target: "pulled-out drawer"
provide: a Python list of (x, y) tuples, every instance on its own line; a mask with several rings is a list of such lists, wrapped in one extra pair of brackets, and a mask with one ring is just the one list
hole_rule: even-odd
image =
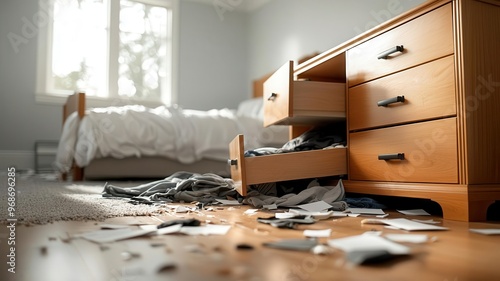
[(244, 135), (238, 135), (230, 144), (230, 158), (229, 160), (231, 175), (239, 193), (244, 196), (247, 192), (247, 186), (256, 184), (283, 181), (300, 179), (324, 177), (347, 174), (346, 153), (346, 148), (337, 148), (297, 152), (269, 155), (250, 157), (244, 157)]
[(340, 83), (313, 81), (293, 81), (293, 61), (289, 61), (277, 70), (264, 84), (264, 126), (275, 125), (289, 125), (316, 124), (325, 120), (329, 121), (341, 119), (345, 119), (345, 83)]
[(365, 42), (347, 51), (347, 75), (349, 87), (389, 74), (408, 68), (442, 57), (452, 54), (454, 52), (453, 41), (452, 10), (451, 4), (447, 4), (437, 9), (432, 11)]
[(447, 57), (434, 61), (366, 83), (350, 88), (348, 93), (349, 117), (349, 127), (351, 131), (417, 121), (427, 120), (456, 115), (454, 67), (453, 56)]
[(349, 179), (357, 180), (432, 183), (458, 183), (458, 167), (456, 118), (447, 118), (438, 120), (360, 132), (350, 133), (349, 148)]

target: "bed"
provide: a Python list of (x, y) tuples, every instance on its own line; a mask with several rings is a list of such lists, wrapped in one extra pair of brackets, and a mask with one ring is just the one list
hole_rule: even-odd
[(139, 105), (132, 105), (96, 108), (85, 108), (85, 93), (76, 93), (68, 97), (63, 109), (63, 128), (57, 151), (55, 165), (63, 180), (70, 178), (74, 181), (85, 180), (142, 179), (163, 178), (179, 171), (202, 173), (213, 173), (223, 176), (230, 177), (230, 169), (227, 163), (229, 156), (229, 144), (234, 137), (239, 134), (250, 136), (245, 144), (249, 149), (261, 147), (279, 147), (289, 140), (289, 131), (287, 126), (279, 126), (263, 127), (262, 98), (262, 85), (267, 76), (253, 82), (254, 92), (252, 98), (242, 101), (236, 109), (221, 108), (203, 111), (182, 108), (178, 106), (162, 106), (150, 108)]

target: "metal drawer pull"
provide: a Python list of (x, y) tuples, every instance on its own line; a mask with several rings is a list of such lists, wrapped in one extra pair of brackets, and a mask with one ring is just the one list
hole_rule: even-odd
[(397, 52), (403, 52), (404, 50), (404, 49), (403, 45), (399, 45), (394, 47), (379, 54), (377, 58), (380, 59), (387, 59), (389, 55), (390, 55)]
[(227, 161), (228, 165), (232, 166), (236, 166), (238, 161), (236, 160), (238, 159), (230, 159)]
[(378, 160), (404, 160), (405, 158), (404, 153), (395, 153), (393, 154), (382, 154), (378, 155)]
[(378, 101), (377, 104), (379, 107), (382, 106), (386, 107), (387, 106), (390, 104), (399, 102), (404, 103), (405, 101), (405, 97), (403, 96), (397, 96), (389, 99)]
[(271, 93), (271, 94), (267, 100), (270, 101), (271, 101), (275, 100), (278, 95), (277, 93)]

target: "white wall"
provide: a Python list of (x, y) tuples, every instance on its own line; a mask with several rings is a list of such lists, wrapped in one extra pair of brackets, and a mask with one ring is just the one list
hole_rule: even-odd
[(254, 79), (269, 72), (273, 71), (289, 60), (296, 60), (304, 56), (317, 52), (323, 52), (371, 28), (426, 1), (423, 0), (287, 0), (275, 0), (251, 14), (249, 21), (249, 32), (248, 37), (249, 47), (249, 78)]
[[(324, 51), (380, 22), (424, 1), (422, 0), (274, 0), (249, 14), (236, 10), (226, 10), (221, 18), (211, 0), (204, 4), (180, 0), (180, 26), (178, 102), (184, 108), (205, 109), (220, 107), (233, 107), (251, 94), (251, 80), (275, 69), (290, 59), (294, 60), (306, 54)], [(8, 32), (21, 33), (26, 20), (31, 20), (38, 11), (37, 0), (8, 0), (0, 2), (0, 172), (13, 164), (21, 168), (33, 168), (34, 159), (33, 152), (35, 140), (58, 140), (61, 130), (61, 106), (35, 103), (37, 35), (36, 29), (26, 43), (20, 46), (19, 52), (15, 53), (7, 37)], [(219, 0), (228, 3), (237, 3), (237, 1)]]

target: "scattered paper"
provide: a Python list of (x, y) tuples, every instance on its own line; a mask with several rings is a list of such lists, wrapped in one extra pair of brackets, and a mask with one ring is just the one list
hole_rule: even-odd
[(410, 210), (396, 210), (399, 212), (406, 215), (416, 216), (421, 215), (429, 216), (430, 214), (424, 210), (422, 209), (414, 209)]
[(324, 201), (318, 201), (316, 202), (299, 205), (295, 206), (297, 207), (305, 210), (311, 212), (320, 212), (328, 209), (332, 207), (332, 206)]
[(395, 242), (417, 243), (424, 243), (428, 241), (428, 235), (420, 234), (386, 234), (385, 236), (386, 238)]
[(258, 209), (249, 209), (245, 211), (244, 214), (248, 215), (252, 215), (258, 212)]
[(190, 226), (182, 227), (180, 231), (182, 233), (189, 235), (223, 235), (227, 234), (227, 233), (231, 227), (231, 225), (216, 225), (208, 224), (210, 225), (193, 227)]
[(400, 229), (406, 230), (408, 231), (431, 230), (446, 230), (449, 228), (439, 226), (421, 223), (414, 221), (402, 218), (397, 218), (399, 219), (375, 219), (365, 220), (361, 223), (378, 224), (383, 224)]
[(181, 205), (173, 207), (174, 212), (177, 213), (186, 213), (190, 211), (191, 209)]
[(298, 215), (297, 213), (289, 212), (284, 212), (282, 213), (275, 213), (275, 218), (280, 219), (285, 219), (292, 218)]
[(360, 214), (377, 215), (385, 215), (386, 213), (381, 209), (363, 208), (349, 208), (345, 211), (355, 214)]
[(355, 214), (343, 212), (337, 211), (333, 211), (331, 215), (331, 217), (357, 217), (361, 214)]
[(500, 235), (500, 229), (470, 229), (471, 232), (477, 233), (485, 235)]
[(328, 245), (332, 247), (337, 248), (345, 252), (366, 251), (372, 251), (381, 250), (386, 251), (392, 254), (404, 255), (410, 253), (410, 249), (403, 245), (396, 243), (377, 235), (367, 234), (361, 234), (363, 235), (352, 236), (344, 238), (334, 239), (328, 240)]
[(304, 230), (303, 234), (307, 237), (318, 237), (316, 238), (323, 237), (330, 237), (331, 233), (331, 229), (326, 229), (322, 230)]
[(101, 230), (84, 233), (77, 236), (93, 242), (100, 243), (107, 243), (137, 237), (146, 235), (151, 233), (156, 230), (144, 229), (139, 229), (121, 228), (123, 229)]
[(411, 219), (414, 221), (422, 223), (431, 224), (441, 224), (441, 221), (436, 221), (432, 219), (427, 220)]
[(290, 209), (289, 212), (298, 215), (302, 215), (311, 216), (316, 219), (319, 220), (321, 220), (329, 218), (333, 213), (333, 211), (314, 212), (312, 212), (300, 209)]

